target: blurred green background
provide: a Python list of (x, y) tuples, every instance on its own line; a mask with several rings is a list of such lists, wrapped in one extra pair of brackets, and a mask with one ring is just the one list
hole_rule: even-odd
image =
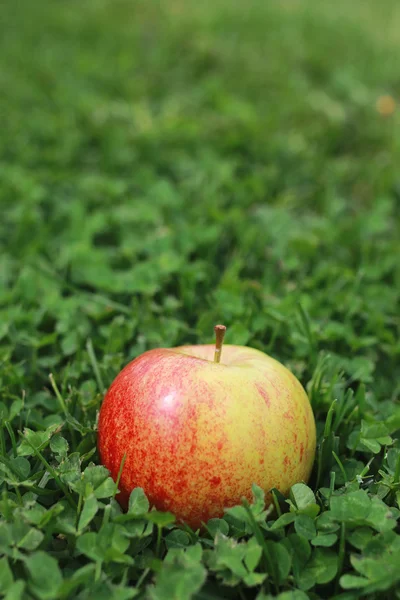
[(256, 346), (288, 362), (305, 383), (312, 374), (321, 351), (333, 354), (351, 380), (368, 382), (382, 398), (397, 396), (400, 387), (392, 372), (399, 353), (399, 176), (400, 6), (396, 0), (323, 3), (309, 0), (227, 2), (102, 0), (19, 2), (2, 3), (0, 46), (0, 193), (2, 250), (0, 260), (0, 333), (3, 352), (2, 386), (6, 393), (43, 388), (51, 369), (67, 384), (78, 387), (94, 375), (85, 344), (91, 338), (106, 386), (123, 363), (151, 346), (210, 341), (214, 322), (221, 321), (228, 325), (228, 341)]

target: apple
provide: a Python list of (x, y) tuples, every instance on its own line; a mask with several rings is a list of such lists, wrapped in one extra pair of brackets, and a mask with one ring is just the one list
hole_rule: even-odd
[(122, 465), (117, 498), (123, 508), (127, 507), (131, 491), (136, 487), (142, 487), (153, 505), (159, 510), (171, 512), (195, 529), (212, 517), (222, 517), (225, 508), (239, 504), (243, 497), (251, 499), (251, 487), (254, 482), (266, 491), (267, 502), (271, 502), (270, 488), (276, 488), (286, 495), (294, 483), (308, 480), (315, 456), (316, 434), (314, 417), (307, 395), (296, 377), (279, 362), (258, 350), (248, 347), (225, 345), (221, 351), (225, 327), (216, 325), (217, 345), (183, 346), (171, 349), (161, 348), (148, 351), (129, 363), (118, 375), (107, 392), (99, 414), (98, 445), (101, 460), (116, 481)]

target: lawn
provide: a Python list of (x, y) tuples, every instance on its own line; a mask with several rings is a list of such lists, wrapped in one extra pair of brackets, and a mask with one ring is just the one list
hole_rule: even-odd
[[(126, 600), (235, 600), (400, 599), (400, 312), (400, 110), (400, 7), (397, 1), (250, 0), (246, 2), (179, 0), (4, 0), (0, 17), (0, 553), (0, 596), (10, 600)], [(115, 483), (100, 464), (96, 448), (96, 422), (104, 392), (125, 363), (150, 348), (212, 342), (214, 323), (227, 324), (227, 342), (252, 346), (274, 356), (293, 371), (307, 390), (317, 423), (318, 449), (311, 480), (292, 489), (289, 502), (277, 495), (275, 512), (264, 511), (263, 492), (255, 486), (252, 507), (239, 506), (198, 533), (172, 522), (171, 516), (151, 511), (145, 495), (135, 489), (127, 516), (118, 508)]]

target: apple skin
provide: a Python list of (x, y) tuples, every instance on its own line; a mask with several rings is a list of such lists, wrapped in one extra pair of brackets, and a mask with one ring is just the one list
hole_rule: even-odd
[(107, 392), (99, 414), (98, 445), (101, 460), (116, 481), (124, 454), (126, 458), (121, 476), (117, 498), (123, 508), (127, 508), (130, 492), (136, 487), (142, 487), (153, 505), (159, 510), (173, 512), (179, 520), (184, 521), (195, 529), (210, 518), (223, 516), (224, 508), (239, 504), (243, 497), (252, 499), (251, 487), (254, 482), (264, 489), (270, 502), (270, 490), (275, 487), (286, 495), (294, 483), (308, 480), (315, 456), (316, 437), (315, 422), (307, 395), (296, 377), (279, 362), (259, 351), (248, 347), (224, 345), (220, 364), (213, 363), (214, 345), (200, 345), (148, 351), (129, 363), (118, 375)]

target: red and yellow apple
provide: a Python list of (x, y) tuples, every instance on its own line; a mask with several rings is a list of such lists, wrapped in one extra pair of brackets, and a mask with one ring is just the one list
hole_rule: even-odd
[(220, 345), (216, 352), (213, 345), (184, 346), (172, 349), (154, 349), (146, 352), (131, 362), (119, 373), (106, 394), (99, 416), (98, 445), (101, 460), (116, 481), (125, 454), (117, 498), (126, 509), (131, 491), (141, 486), (156, 509), (171, 511), (180, 519), (195, 528), (210, 518), (223, 516), (224, 508), (240, 503), (243, 496), (251, 500), (251, 487), (254, 482), (264, 489), (270, 502), (269, 490), (275, 487), (286, 495), (294, 482), (307, 481), (314, 461), (316, 440), (315, 423), (309, 400), (302, 386), (292, 373), (276, 360), (255, 349), (225, 344), (219, 363)]

